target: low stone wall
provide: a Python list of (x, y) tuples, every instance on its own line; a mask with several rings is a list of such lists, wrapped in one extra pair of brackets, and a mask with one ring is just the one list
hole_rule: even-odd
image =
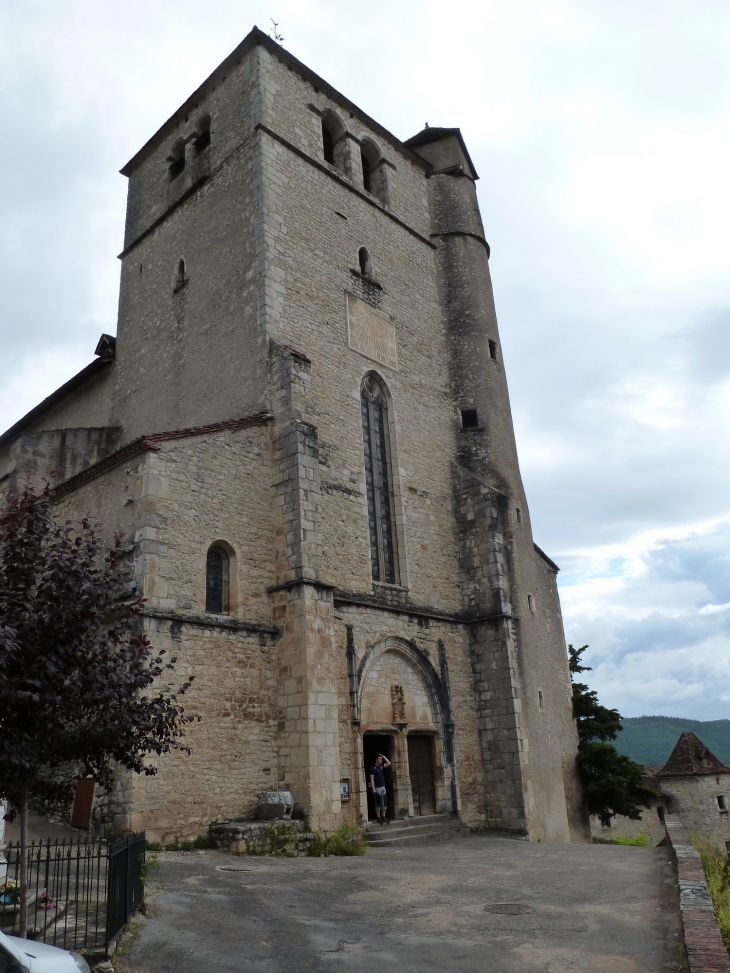
[(246, 854), (263, 855), (281, 853), (306, 855), (315, 838), (315, 834), (305, 831), (304, 821), (279, 820), (279, 821), (251, 821), (229, 822), (210, 825), (209, 832), (212, 838), (217, 842), (218, 846), (232, 854)]
[(704, 874), (700, 857), (690, 840), (678, 816), (666, 814), (665, 825), (670, 852), (677, 868), (680, 898), (680, 909), (690, 973), (730, 973), (730, 958), (722, 940)]

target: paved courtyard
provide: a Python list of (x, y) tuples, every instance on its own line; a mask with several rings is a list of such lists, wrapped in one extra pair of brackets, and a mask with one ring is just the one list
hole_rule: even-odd
[(190, 973), (344, 971), (348, 973), (500, 973), (672, 973), (683, 970), (675, 883), (665, 850), (600, 845), (548, 846), (481, 834), (451, 843), (371, 850), (363, 858), (291, 859), (233, 857), (216, 852), (163, 854), (162, 868), (151, 877), (151, 917), (138, 920), (117, 967), (125, 973)]

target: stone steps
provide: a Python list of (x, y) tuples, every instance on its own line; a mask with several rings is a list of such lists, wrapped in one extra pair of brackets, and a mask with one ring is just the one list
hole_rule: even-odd
[(430, 815), (419, 818), (410, 818), (384, 825), (373, 823), (368, 824), (367, 842), (370, 847), (389, 847), (405, 845), (411, 845), (462, 838), (469, 835), (470, 829), (456, 818), (446, 815)]

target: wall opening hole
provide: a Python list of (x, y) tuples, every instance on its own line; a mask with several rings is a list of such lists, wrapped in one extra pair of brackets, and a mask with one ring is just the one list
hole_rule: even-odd
[(728, 810), (725, 797), (722, 795), (718, 795), (717, 798), (718, 807), (720, 811), (726, 811)]
[(539, 690), (538, 694), (538, 698), (539, 706), (542, 708), (544, 705), (544, 698), (543, 691)]
[(657, 814), (660, 821), (660, 822), (664, 823), (665, 817), (665, 808), (662, 806), (658, 806), (657, 809)]
[(534, 613), (534, 599), (532, 594), (528, 594), (527, 598), (529, 611)]
[(479, 427), (478, 412), (476, 409), (460, 409), (461, 415), (462, 429), (471, 429)]
[(516, 510), (516, 517), (517, 523), (521, 525), (522, 523), (522, 517), (521, 508), (517, 507)]
[(497, 352), (497, 344), (495, 340), (489, 339), (489, 350), (490, 358), (496, 361), (498, 357)]

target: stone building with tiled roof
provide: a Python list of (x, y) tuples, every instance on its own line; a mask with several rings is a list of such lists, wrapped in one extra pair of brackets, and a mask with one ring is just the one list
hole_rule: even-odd
[(597, 817), (590, 820), (593, 838), (606, 839), (623, 836), (637, 836), (647, 832), (649, 844), (658, 844), (665, 836), (663, 821), (665, 813), (678, 814), (687, 831), (715, 844), (724, 851), (730, 847), (730, 772), (693, 732), (683, 732), (665, 765), (647, 767), (644, 782), (658, 793), (651, 808), (645, 810), (640, 820), (634, 821), (621, 816), (614, 817), (607, 829)]

